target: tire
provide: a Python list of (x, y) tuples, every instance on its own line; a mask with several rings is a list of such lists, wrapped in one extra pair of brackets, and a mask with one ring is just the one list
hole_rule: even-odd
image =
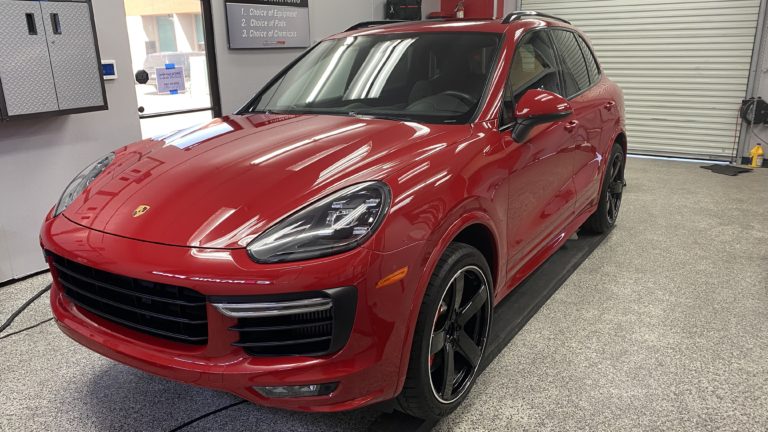
[[(439, 419), (449, 414), (459, 406), (471, 389), (479, 372), (488, 339), (492, 315), (492, 276), (488, 264), (481, 253), (474, 247), (460, 243), (452, 243), (446, 250), (437, 265), (428, 285), (418, 316), (404, 389), (397, 399), (400, 409), (416, 417), (428, 420)], [(453, 371), (452, 377), (447, 373), (448, 369)], [(451, 381), (450, 387), (443, 384)]]
[(581, 228), (590, 232), (600, 234), (604, 233), (612, 229), (617, 220), (620, 208), (623, 193), (626, 183), (624, 175), (626, 158), (621, 146), (616, 143), (613, 147), (604, 175), (600, 193), (599, 205), (597, 209), (584, 224)]

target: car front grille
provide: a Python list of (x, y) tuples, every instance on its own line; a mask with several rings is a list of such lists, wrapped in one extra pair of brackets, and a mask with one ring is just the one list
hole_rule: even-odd
[(355, 287), (346, 287), (290, 296), (262, 296), (219, 298), (211, 297), (211, 303), (225, 315), (238, 319), (237, 324), (229, 329), (238, 333), (239, 338), (233, 345), (242, 348), (248, 354), (254, 356), (316, 356), (332, 354), (340, 350), (348, 340), (354, 320), (356, 306), (357, 292)]
[(59, 285), (68, 299), (81, 308), (102, 318), (146, 334), (179, 342), (200, 345), (206, 344), (208, 339), (208, 327), (205, 296), (191, 289), (121, 276), (86, 266), (48, 252)]

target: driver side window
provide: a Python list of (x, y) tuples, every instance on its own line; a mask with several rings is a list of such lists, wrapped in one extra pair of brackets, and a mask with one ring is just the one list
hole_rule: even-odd
[(524, 36), (517, 46), (511, 65), (509, 74), (504, 89), (504, 115), (503, 124), (510, 124), (513, 119), (514, 106), (524, 93), (532, 89), (548, 90), (561, 95), (560, 81), (557, 68), (555, 52), (548, 34), (544, 31), (534, 31)]

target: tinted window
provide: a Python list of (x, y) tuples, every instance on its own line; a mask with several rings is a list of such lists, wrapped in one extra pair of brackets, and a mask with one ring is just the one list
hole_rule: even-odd
[(590, 86), (590, 82), (586, 64), (580, 48), (574, 33), (568, 31), (558, 30), (551, 31), (551, 33), (560, 55), (566, 98), (570, 98)]
[(469, 121), (481, 101), (499, 46), (500, 36), (496, 34), (478, 33), (447, 33), (363, 35), (323, 41), (293, 66), (290, 70), (252, 102), (251, 110), (291, 114), (325, 114), (354, 116), (361, 115), (403, 120), (443, 123), (463, 123)]
[(596, 83), (599, 79), (599, 69), (596, 61), (593, 54), (586, 43), (581, 36), (576, 36), (578, 42), (581, 49), (586, 62), (590, 80), (592, 84)]
[(534, 89), (541, 89), (551, 91), (558, 94), (562, 94), (557, 71), (555, 52), (546, 33), (542, 31), (534, 31), (524, 37), (517, 47), (511, 66), (504, 93), (504, 102), (511, 105), (518, 101), (527, 90)]

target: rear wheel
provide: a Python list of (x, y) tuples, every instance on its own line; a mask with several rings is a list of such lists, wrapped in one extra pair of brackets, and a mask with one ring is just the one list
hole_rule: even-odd
[(437, 266), (432, 276), (420, 309), (404, 389), (398, 399), (400, 407), (409, 414), (425, 419), (441, 418), (456, 409), (466, 396), (475, 381), (487, 343), (492, 314), (491, 275), (489, 267), (482, 254), (475, 248), (465, 244), (455, 243), (449, 246)]
[(624, 174), (625, 157), (622, 148), (619, 144), (614, 144), (611, 155), (608, 161), (601, 189), (601, 194), (598, 208), (594, 214), (584, 223), (583, 228), (594, 233), (604, 233), (611, 229), (616, 223), (621, 205), (623, 192), (626, 185)]

